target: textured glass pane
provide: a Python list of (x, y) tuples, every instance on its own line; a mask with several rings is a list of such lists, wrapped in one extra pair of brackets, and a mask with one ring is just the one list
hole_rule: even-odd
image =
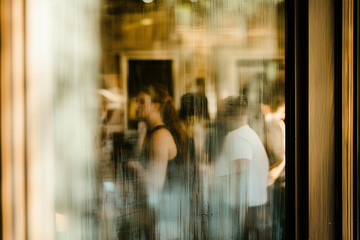
[(98, 128), (98, 151), (95, 170), (94, 202), (96, 206), (91, 210), (92, 221), (97, 222), (96, 236), (100, 239), (284, 239), (285, 195), (285, 81), (284, 40), (285, 2), (278, 0), (173, 0), (167, 1), (145, 0), (103, 0), (101, 8), (101, 58), (98, 94), (99, 103)]

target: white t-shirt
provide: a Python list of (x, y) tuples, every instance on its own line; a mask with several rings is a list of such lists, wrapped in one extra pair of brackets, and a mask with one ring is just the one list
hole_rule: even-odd
[[(234, 204), (235, 196), (233, 187), (241, 187), (240, 193), (246, 196), (245, 200), (249, 206), (258, 206), (267, 203), (267, 184), (269, 168), (269, 161), (264, 147), (260, 139), (255, 132), (247, 124), (237, 129), (228, 133), (225, 138), (222, 151), (216, 164), (215, 165), (215, 174), (218, 179), (228, 178), (227, 183), (228, 192), (226, 201), (230, 204)], [(232, 182), (233, 180), (229, 178), (230, 174), (231, 161), (239, 160), (238, 159), (249, 159), (249, 166), (247, 171), (242, 173), (240, 179), (241, 182), (237, 183)]]

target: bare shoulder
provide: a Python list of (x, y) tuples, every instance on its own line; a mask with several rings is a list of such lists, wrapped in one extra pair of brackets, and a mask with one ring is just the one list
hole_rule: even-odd
[(151, 136), (151, 140), (157, 142), (167, 141), (166, 142), (173, 140), (173, 139), (172, 135), (168, 129), (164, 128), (163, 128), (153, 132), (153, 134)]
[(157, 154), (162, 154), (160, 153), (166, 154), (166, 158), (169, 159), (175, 157), (177, 151), (176, 149), (176, 145), (173, 137), (169, 130), (165, 129), (159, 129), (152, 134), (150, 140), (151, 149), (153, 149), (154, 153)]

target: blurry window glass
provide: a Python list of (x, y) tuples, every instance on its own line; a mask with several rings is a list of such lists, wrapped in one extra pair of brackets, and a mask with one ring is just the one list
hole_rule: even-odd
[(177, 0), (167, 1), (103, 0), (101, 10), (101, 64), (99, 98), (99, 147), (96, 171), (97, 196), (98, 202), (94, 211), (94, 222), (100, 222), (97, 234), (102, 239), (263, 239), (283, 239), (285, 223), (285, 71), (284, 49), (285, 2), (281, 0), (231, 1), (215, 1)]

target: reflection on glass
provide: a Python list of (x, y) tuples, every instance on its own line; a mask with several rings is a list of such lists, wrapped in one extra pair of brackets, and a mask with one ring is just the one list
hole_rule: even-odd
[(101, 20), (102, 55), (99, 96), (99, 157), (96, 169), (98, 202), (94, 221), (100, 223), (97, 234), (100, 239), (284, 239), (285, 160), (284, 37), (284, 2), (275, 0), (237, 1), (165, 1), (103, 0)]

